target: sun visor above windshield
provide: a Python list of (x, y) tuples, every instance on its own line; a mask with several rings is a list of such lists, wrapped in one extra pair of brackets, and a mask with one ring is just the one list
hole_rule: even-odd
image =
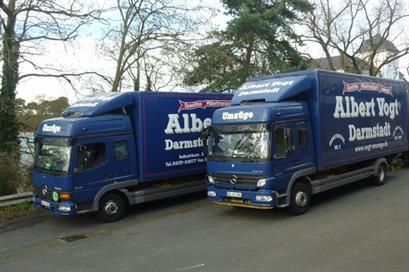
[(130, 93), (111, 92), (109, 93), (102, 93), (90, 95), (75, 103), (66, 109), (63, 113), (63, 117), (74, 116), (94, 116), (106, 114), (130, 105), (132, 102), (132, 97)]
[(258, 79), (249, 81), (240, 86), (237, 93), (234, 96), (232, 100), (232, 105), (239, 105), (244, 102), (277, 102), (286, 100), (291, 97), (293, 97), (305, 91), (311, 87), (311, 79), (306, 76), (290, 76), (288, 77), (275, 77)]

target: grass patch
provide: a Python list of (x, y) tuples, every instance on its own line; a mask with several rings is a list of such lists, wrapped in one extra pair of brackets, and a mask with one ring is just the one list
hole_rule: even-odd
[(25, 202), (21, 203), (4, 207), (0, 207), (0, 222), (4, 222), (16, 219), (23, 217), (26, 217), (34, 213), (35, 209), (36, 210), (33, 206), (31, 202)]

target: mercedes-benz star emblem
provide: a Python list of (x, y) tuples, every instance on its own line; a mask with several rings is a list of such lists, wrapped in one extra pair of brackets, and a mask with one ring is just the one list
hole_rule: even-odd
[(230, 179), (230, 183), (234, 185), (235, 184), (237, 183), (238, 179), (239, 178), (235, 175), (232, 175)]
[(42, 188), (42, 193), (45, 197), (48, 191), (47, 189), (48, 189), (46, 185), (45, 184), (43, 190)]

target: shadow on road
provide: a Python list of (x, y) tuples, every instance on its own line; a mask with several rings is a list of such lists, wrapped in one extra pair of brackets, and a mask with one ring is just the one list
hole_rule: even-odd
[[(36, 217), (9, 224), (4, 224), (0, 226), (0, 232), (18, 229), (35, 225), (44, 221), (56, 228), (62, 228), (66, 230), (83, 229), (92, 228), (96, 226), (105, 226), (109, 225), (118, 226), (123, 223), (127, 224), (136, 220), (143, 220), (148, 217), (153, 218), (159, 218), (176, 213), (185, 212), (202, 207), (208, 207), (215, 210), (216, 216), (226, 217), (230, 220), (236, 218), (238, 219), (243, 218), (257, 221), (270, 220), (287, 220), (295, 217), (286, 213), (286, 209), (262, 210), (243, 208), (222, 207), (211, 203), (206, 200), (206, 192), (201, 192), (167, 199), (150, 202), (133, 206), (128, 208), (128, 212), (126, 217), (120, 221), (109, 224), (103, 224), (96, 219), (95, 213), (91, 213), (70, 217), (59, 216), (53, 215), (47, 212), (41, 212), (41, 216)], [(378, 188), (370, 184), (369, 180), (363, 180), (321, 193), (313, 196), (311, 209), (308, 214), (313, 214), (326, 206), (342, 201), (346, 201), (357, 194), (371, 190), (375, 190)], [(405, 170), (399, 170), (388, 173), (386, 188), (391, 183), (393, 183), (397, 176), (402, 175), (402, 173), (397, 173)]]
[[(348, 198), (353, 197), (358, 194), (379, 188), (371, 184), (371, 179), (365, 179), (324, 192), (317, 194), (312, 197), (312, 201), (310, 209), (307, 214), (300, 216), (309, 216), (309, 214), (313, 214), (328, 205), (334, 204), (343, 201), (348, 201)], [(299, 217), (288, 214), (285, 208), (269, 210), (262, 210), (247, 208), (223, 207), (218, 206), (218, 209), (220, 216), (228, 218), (232, 220), (243, 217), (250, 220), (263, 221), (267, 220), (271, 221), (280, 220), (290, 220)], [(388, 173), (387, 183), (384, 186), (386, 187), (396, 179), (396, 172)]]

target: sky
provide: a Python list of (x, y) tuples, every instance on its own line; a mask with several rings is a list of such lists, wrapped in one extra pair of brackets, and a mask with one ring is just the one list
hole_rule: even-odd
[[(114, 76), (115, 62), (111, 59), (103, 54), (100, 49), (102, 28), (100, 24), (92, 24), (94, 25), (82, 29), (78, 38), (71, 42), (64, 44), (60, 42), (46, 42), (42, 44), (44, 48), (43, 54), (34, 57), (33, 60), (43, 66), (50, 66), (56, 68), (61, 68), (68, 72), (95, 71), (105, 75)], [(91, 93), (89, 85), (97, 86), (92, 82), (90, 82), (86, 79), (79, 83), (75, 82), (78, 91), (74, 91), (68, 83), (63, 80), (51, 78), (32, 77), (24, 79), (20, 82), (17, 88), (17, 97), (25, 99), (27, 101), (35, 101), (41, 98), (53, 99), (62, 96), (67, 96), (71, 104), (83, 96)], [(219, 10), (218, 15), (211, 20), (211, 24), (204, 26), (202, 30), (204, 32), (211, 28), (224, 29), (229, 19), (225, 12), (220, 0), (174, 0), (177, 1), (187, 1), (192, 5), (205, 5)], [(107, 7), (113, 0), (87, 0), (88, 5), (95, 5)], [(321, 51), (312, 49), (315, 45), (309, 45), (303, 49), (311, 53), (314, 58), (323, 57)], [(20, 73), (22, 74), (35, 72), (31, 66), (23, 64), (20, 67)], [(401, 64), (409, 63), (409, 57), (400, 60)], [(113, 18), (119, 15), (111, 14), (107, 14)], [(109, 91), (108, 87), (105, 87), (104, 91)]]
[[(99, 24), (92, 24), (94, 25), (82, 29), (78, 38), (69, 43), (53, 42), (47, 41), (41, 45), (44, 47), (43, 54), (32, 58), (33, 61), (43, 66), (49, 66), (70, 72), (93, 71), (113, 77), (115, 69), (115, 62), (104, 54), (100, 49), (101, 43), (101, 36), (103, 26)], [(79, 83), (76, 82), (77, 91), (74, 91), (70, 85), (65, 81), (61, 79), (37, 77), (29, 77), (18, 83), (17, 90), (17, 97), (22, 98), (27, 101), (35, 101), (41, 98), (52, 99), (61, 96), (67, 96), (71, 104), (83, 96), (93, 92), (87, 87), (91, 84), (85, 80)], [(205, 32), (212, 27), (219, 29), (223, 29), (226, 25), (227, 17), (224, 13), (224, 9), (220, 0), (191, 0), (187, 2), (193, 5), (205, 5), (213, 8), (219, 10), (218, 15), (212, 18), (211, 25), (204, 26), (202, 31)], [(23, 63), (20, 67), (20, 73), (23, 74), (36, 72), (31, 66)], [(99, 6), (107, 7), (109, 1), (90, 0), (98, 3)], [(106, 15), (111, 17), (119, 14), (111, 14)], [(102, 91), (109, 91), (108, 88)], [(186, 0), (176, 0), (179, 1), (188, 1)]]

